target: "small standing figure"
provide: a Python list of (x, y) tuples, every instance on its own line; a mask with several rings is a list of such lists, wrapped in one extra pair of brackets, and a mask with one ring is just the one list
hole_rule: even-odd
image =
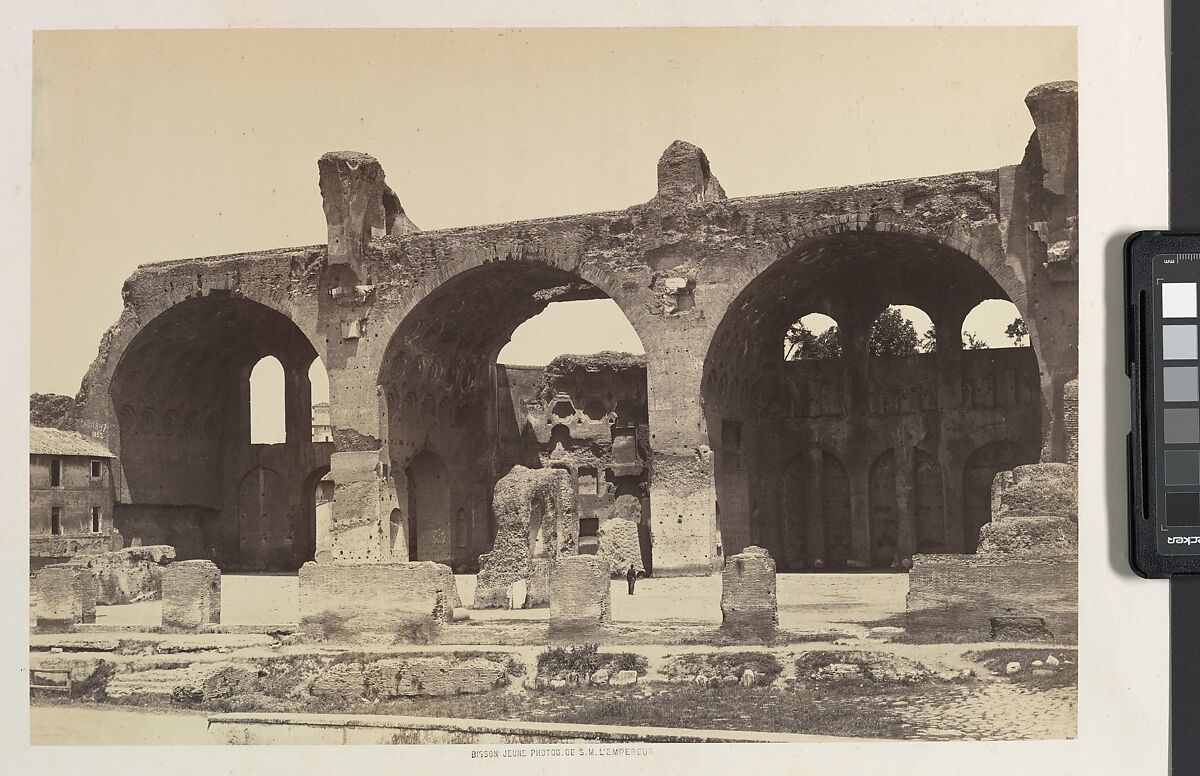
[(628, 588), (628, 595), (634, 595), (635, 585), (638, 573), (633, 563), (630, 563), (626, 573), (626, 577)]

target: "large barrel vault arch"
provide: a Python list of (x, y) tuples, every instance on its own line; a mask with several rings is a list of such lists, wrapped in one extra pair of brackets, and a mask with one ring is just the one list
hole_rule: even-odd
[[(496, 481), (514, 465), (540, 466), (534, 429), (506, 403), (496, 357), (517, 327), (553, 302), (609, 298), (601, 288), (551, 264), (534, 261), (487, 262), (455, 273), (414, 304), (398, 325), (382, 360), (378, 380), (384, 457), (390, 473), (385, 499), (401, 512), (400, 524), (416, 530), (415, 544), (393, 542), (392, 552), (415, 545), (418, 559), (437, 560), (462, 569), (476, 569), (479, 555), (491, 549), (491, 494)], [(572, 438), (567, 424), (559, 423), (552, 429), (570, 444)]]
[[(983, 261), (955, 247), (969, 242), (906, 231), (894, 224), (889, 229), (849, 228), (815, 230), (753, 278), (729, 306), (710, 342), (701, 391), (714, 454), (716, 492), (722, 515), (722, 542), (729, 552), (754, 543), (769, 548), (785, 570), (906, 569), (914, 552), (930, 548), (971, 553), (979, 528), (967, 529), (958, 517), (962, 477), (943, 478), (942, 472), (961, 472), (962, 462), (977, 446), (1001, 442), (1021, 451), (1012, 464), (1037, 462), (1041, 447), (1044, 407), (1038, 361), (1032, 348), (965, 351), (959, 334), (964, 316), (983, 299), (1008, 298), (995, 273), (1012, 288), (1012, 269), (992, 261)], [(851, 493), (844, 531), (852, 550), (842, 558), (798, 549), (795, 525), (807, 526), (822, 514), (817, 501), (788, 495), (797, 478), (776, 475), (780, 462), (805, 460), (822, 447), (847, 466)], [(811, 312), (831, 317), (838, 324), (839, 356), (785, 361), (779, 354), (779, 334)], [(910, 353), (879, 355), (871, 340), (878, 316), (891, 305), (907, 305), (927, 312), (933, 325)], [(949, 520), (945, 505), (956, 505)]]
[[(180, 557), (210, 558), (228, 569), (289, 570), (312, 558), (315, 529), (306, 506), (305, 479), (316, 466), (327, 466), (331, 445), (312, 442), (309, 369), (318, 355), (311, 341), (289, 317), (271, 307), (229, 291), (209, 291), (167, 306), (134, 333), (128, 334), (105, 390), (90, 397), (92, 411), (113, 408), (104, 425), (121, 454), (121, 500), (114, 511), (114, 524), (128, 541), (175, 544)], [(252, 444), (250, 425), (250, 373), (265, 358), (275, 358), (283, 368), (283, 392), (263, 399), (281, 404), (287, 438), (278, 444)]]

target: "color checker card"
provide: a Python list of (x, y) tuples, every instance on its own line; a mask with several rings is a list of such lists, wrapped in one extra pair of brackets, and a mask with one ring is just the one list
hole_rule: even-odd
[(1153, 378), (1147, 382), (1153, 386), (1154, 398), (1153, 407), (1154, 437), (1159, 442), (1149, 451), (1157, 472), (1155, 494), (1160, 537), (1159, 551), (1166, 554), (1199, 552), (1200, 546), (1170, 538), (1200, 536), (1200, 254), (1177, 254), (1155, 256), (1153, 316), (1151, 343)]
[(1126, 371), (1130, 378), (1131, 422), (1127, 448), (1131, 550), (1129, 558), (1133, 570), (1146, 577), (1169, 577), (1179, 574), (1200, 574), (1200, 233), (1145, 231), (1132, 235), (1125, 243), (1125, 330)]

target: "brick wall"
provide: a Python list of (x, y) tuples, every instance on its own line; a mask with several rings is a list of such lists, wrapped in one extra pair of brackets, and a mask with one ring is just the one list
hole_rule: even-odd
[(1067, 463), (1078, 466), (1078, 446), (1079, 442), (1078, 433), (1078, 380), (1074, 379), (1066, 383), (1063, 390), (1063, 421), (1067, 444)]
[(722, 573), (722, 594), (721, 599), (722, 623), (724, 627), (774, 630), (778, 623), (776, 591), (776, 564), (767, 551), (757, 547), (749, 547), (741, 553), (728, 557)]
[(916, 555), (910, 575), (907, 602), (910, 631), (950, 631), (981, 640), (989, 640), (991, 617), (1010, 615), (1041, 617), (1057, 640), (1074, 641), (1077, 637), (1078, 602), (1077, 561), (1073, 558), (1019, 558), (1011, 556), (991, 558), (968, 555)]
[(160, 598), (163, 567), (175, 558), (175, 549), (164, 544), (129, 548), (100, 554), (76, 556), (70, 563), (88, 568), (96, 575), (98, 588), (97, 603), (105, 605), (124, 604)]
[(36, 614), (38, 628), (46, 629), (68, 629), (76, 623), (94, 622), (97, 596), (96, 576), (85, 567), (68, 564), (55, 564), (42, 568), (36, 575), (34, 583), (38, 596), (38, 606)]

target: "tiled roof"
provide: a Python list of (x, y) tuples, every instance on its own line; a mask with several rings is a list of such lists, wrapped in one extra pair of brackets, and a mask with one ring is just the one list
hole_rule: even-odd
[(76, 432), (66, 431), (46, 427), (30, 426), (30, 455), (41, 455), (85, 456), (95, 458), (115, 458), (116, 456), (99, 442)]

